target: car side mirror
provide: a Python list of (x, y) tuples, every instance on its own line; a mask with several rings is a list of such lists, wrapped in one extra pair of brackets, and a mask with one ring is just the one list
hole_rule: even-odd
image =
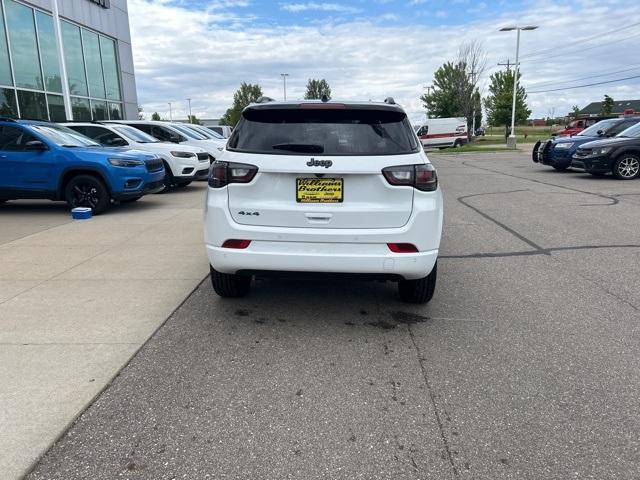
[(117, 137), (119, 138), (114, 138), (108, 141), (108, 145), (113, 146), (124, 146), (128, 145), (128, 141), (127, 143), (123, 138)]
[(25, 146), (26, 150), (33, 151), (41, 151), (48, 150), (48, 148), (42, 141), (38, 140), (33, 140), (25, 143)]
[(178, 135), (173, 135), (169, 137), (169, 141), (173, 143), (180, 143), (181, 139)]

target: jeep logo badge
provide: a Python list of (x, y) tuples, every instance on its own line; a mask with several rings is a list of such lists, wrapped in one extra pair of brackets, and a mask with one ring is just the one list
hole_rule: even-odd
[(319, 160), (312, 158), (305, 164), (310, 167), (319, 166), (323, 167), (328, 168), (332, 166), (332, 161), (330, 160)]

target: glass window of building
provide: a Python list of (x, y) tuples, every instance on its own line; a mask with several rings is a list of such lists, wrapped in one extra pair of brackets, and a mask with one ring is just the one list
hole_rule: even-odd
[(13, 85), (10, 67), (7, 42), (6, 38), (6, 34), (4, 26), (4, 14), (1, 7), (0, 9), (0, 78), (0, 84), (5, 85)]
[(100, 101), (92, 100), (91, 103), (93, 120), (107, 120), (108, 118), (107, 103), (104, 101)]
[(84, 64), (80, 28), (67, 22), (61, 21), (61, 28), (63, 41), (65, 62), (70, 91), (72, 95), (88, 96), (88, 92)]
[(47, 98), (49, 113), (49, 120), (58, 122), (66, 120), (66, 115), (63, 96), (58, 95), (54, 95), (48, 94)]
[(15, 91), (12, 89), (4, 88), (0, 88), (0, 115), (5, 117), (14, 118), (18, 117), (16, 104)]
[(61, 78), (52, 17), (40, 11), (36, 11), (36, 21), (42, 66), (44, 77), (44, 81), (45, 89), (50, 92), (62, 93), (62, 87)]
[(88, 99), (73, 97), (71, 98), (72, 108), (72, 112), (74, 120), (79, 121), (89, 121), (92, 119), (91, 114), (90, 104)]
[(122, 105), (118, 103), (110, 103), (109, 106), (109, 111), (110, 119), (113, 120), (123, 120)]
[(44, 120), (48, 119), (47, 107), (45, 94), (31, 91), (17, 90), (18, 104), (19, 105), (21, 118), (25, 119)]
[(86, 68), (88, 83), (89, 96), (96, 98), (106, 98), (105, 92), (105, 88), (100, 51), (100, 47), (98, 35), (92, 32), (82, 29), (82, 36), (84, 56)]
[(42, 90), (43, 86), (34, 19), (34, 10), (12, 0), (6, 0), (5, 4), (12, 61), (16, 86), (33, 89)]
[(107, 99), (112, 100), (121, 100), (121, 96), (119, 80), (119, 75), (116, 52), (115, 42), (111, 39), (101, 36), (100, 41), (103, 68), (106, 87)]

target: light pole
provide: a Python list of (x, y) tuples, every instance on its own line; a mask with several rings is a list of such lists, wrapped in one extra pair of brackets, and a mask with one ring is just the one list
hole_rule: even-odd
[(472, 88), (472, 94), (471, 98), (472, 104), (472, 128), (471, 137), (475, 137), (476, 126), (475, 125), (475, 119), (476, 115), (475, 108), (475, 104), (476, 76), (477, 72), (473, 71), (469, 72), (469, 74), (471, 76)]
[(172, 103), (170, 102), (168, 102), (169, 108), (169, 113), (170, 121), (172, 121)]
[(191, 98), (187, 98), (188, 103), (189, 117), (189, 123), (192, 123), (192, 119), (191, 102)]
[(286, 78), (290, 75), (287, 73), (282, 73), (280, 74), (283, 79), (283, 85), (284, 101), (286, 101)]
[(515, 117), (516, 101), (519, 70), (519, 55), (520, 33), (522, 31), (528, 31), (537, 29), (539, 26), (526, 26), (522, 27), (518, 26), (501, 27), (500, 31), (511, 31), (516, 30), (517, 34), (516, 53), (514, 69), (514, 82), (512, 106), (511, 127), (510, 135), (507, 140), (507, 148), (516, 149), (515, 123)]
[[(429, 85), (424, 85), (423, 88), (425, 88), (427, 91), (427, 98), (430, 94), (430, 92), (433, 88), (433, 86)], [(429, 108), (425, 107), (427, 111), (425, 114), (426, 114), (427, 119), (429, 118), (428, 113), (428, 109)]]

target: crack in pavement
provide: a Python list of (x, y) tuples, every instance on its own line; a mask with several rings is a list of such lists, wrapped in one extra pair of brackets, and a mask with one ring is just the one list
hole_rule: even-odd
[(450, 446), (444, 430), (444, 426), (442, 420), (435, 398), (434, 392), (422, 359), (422, 355), (415, 339), (415, 337), (410, 324), (407, 324), (407, 329), (416, 353), (418, 362), (420, 366), (421, 371), (433, 408), (440, 435), (443, 442), (447, 457), (452, 469), (453, 474), (455, 478), (459, 478), (459, 473), (454, 461)]
[(640, 248), (640, 244), (614, 244), (610, 245), (594, 245), (572, 246), (567, 246), (544, 248), (540, 250), (524, 251), (501, 252), (487, 253), (478, 253), (454, 255), (439, 255), (438, 259), (456, 259), (479, 258), (491, 258), (514, 257), (524, 256), (549, 255), (554, 252), (600, 249), (632, 248)]

